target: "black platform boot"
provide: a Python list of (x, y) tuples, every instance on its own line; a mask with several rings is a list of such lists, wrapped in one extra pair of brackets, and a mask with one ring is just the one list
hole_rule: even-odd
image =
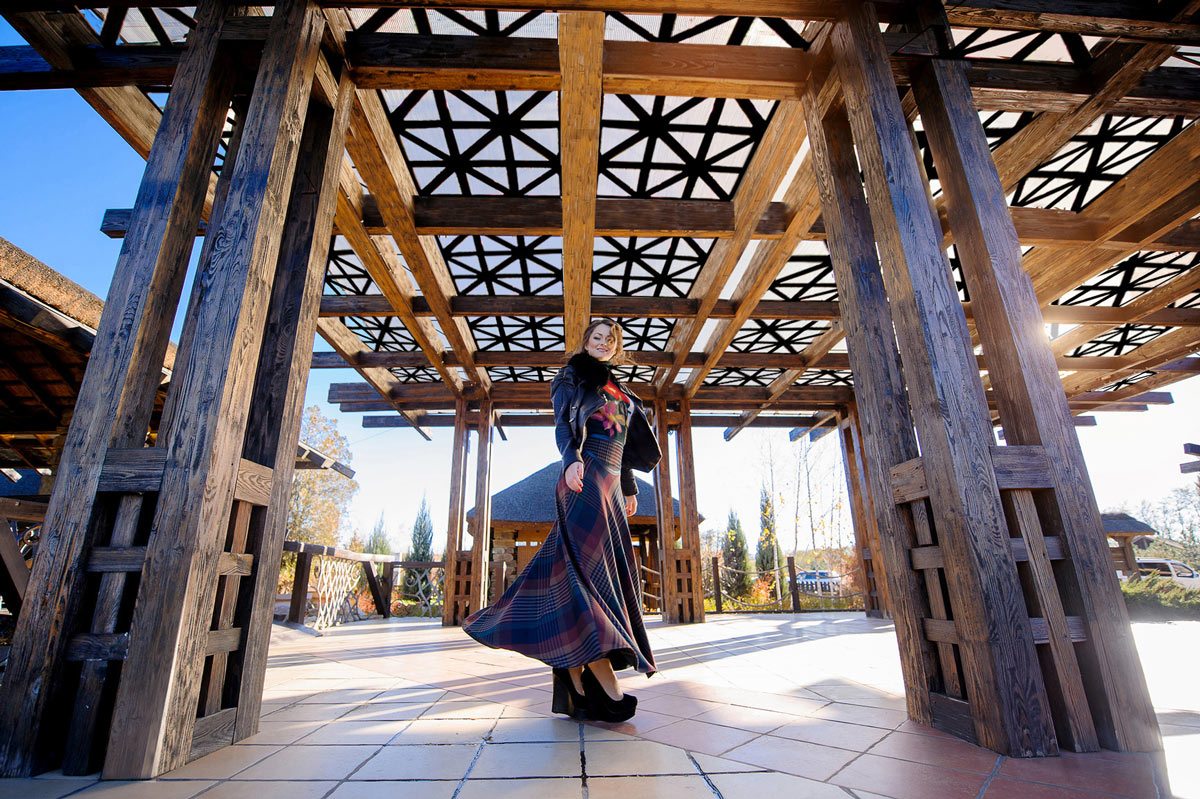
[(621, 700), (613, 700), (608, 694), (595, 676), (590, 670), (585, 668), (581, 680), (588, 703), (588, 714), (589, 718), (596, 721), (611, 722), (621, 722), (629, 719), (635, 714), (637, 703), (636, 697), (626, 692)]
[(589, 717), (589, 700), (583, 695), (576, 691), (573, 681), (567, 669), (559, 668), (552, 669), (553, 681), (552, 712), (563, 714), (577, 719)]

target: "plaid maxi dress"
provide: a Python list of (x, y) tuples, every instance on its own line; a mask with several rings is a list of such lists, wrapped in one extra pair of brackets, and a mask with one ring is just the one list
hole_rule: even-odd
[(641, 615), (642, 597), (620, 483), (621, 464), (629, 411), (624, 395), (611, 383), (604, 387), (611, 399), (586, 421), (587, 434), (581, 451), (584, 464), (583, 490), (579, 494), (569, 489), (561, 474), (556, 486), (556, 521), (540, 549), (501, 597), (493, 604), (473, 613), (464, 622), (463, 629), (474, 639), (490, 647), (512, 650), (559, 668), (577, 667), (607, 657), (615, 670), (632, 667), (648, 676), (657, 671)]

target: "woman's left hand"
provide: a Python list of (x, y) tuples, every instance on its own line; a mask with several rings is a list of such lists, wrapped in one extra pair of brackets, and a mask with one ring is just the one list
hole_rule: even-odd
[(629, 517), (635, 514), (637, 507), (637, 496), (634, 495), (624, 497), (625, 503), (625, 510), (627, 517)]

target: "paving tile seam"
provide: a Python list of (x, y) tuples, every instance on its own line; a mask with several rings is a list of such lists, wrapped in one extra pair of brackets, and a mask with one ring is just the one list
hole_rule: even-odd
[(1006, 758), (1002, 755), (998, 755), (991, 770), (980, 787), (976, 799), (982, 799), (992, 783), (997, 776)]
[(479, 743), (475, 752), (465, 772), (457, 784), (453, 793), (451, 799), (457, 799), (470, 777), (470, 775), (479, 759), (487, 743), (485, 741)]
[(686, 755), (698, 773), (713, 793), (716, 799), (724, 799), (723, 795), (719, 789), (705, 772), (691, 752), (689, 750)]

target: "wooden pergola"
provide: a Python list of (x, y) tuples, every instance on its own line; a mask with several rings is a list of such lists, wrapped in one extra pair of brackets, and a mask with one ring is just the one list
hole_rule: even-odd
[[(691, 430), (698, 425), (836, 427), (842, 435), (858, 536), (896, 624), (910, 717), (1011, 756), (1162, 748), (1073, 424), (1080, 414), (1170, 401), (1157, 389), (1200, 370), (1200, 128), (1200, 1), (899, 0), (545, 0), (278, 1), (271, 16), (228, 2), (128, 2), (94, 8), (51, 0), (16, 0), (3, 13), (29, 46), (0, 49), (0, 89), (75, 88), (149, 163), (133, 208), (106, 213), (104, 231), (126, 237), (69, 432), (0, 699), (0, 772), (18, 776), (58, 765), (77, 773), (102, 762), (106, 778), (151, 777), (255, 732), (301, 401), (309, 368), (353, 368), (362, 380), (330, 391), (343, 410), (388, 412), (366, 426), (454, 427), (445, 622), (454, 623), (488, 596), (483, 558), (493, 432), (547, 422), (548, 382), (592, 316), (609, 315), (624, 324), (635, 363), (623, 375), (649, 404), (669, 457), (655, 475), (658, 498), (671, 498), (669, 459), (680, 464), (680, 530), (662, 541), (665, 617), (676, 622), (702, 619)], [(143, 445), (191, 244), (203, 234), (201, 262), (155, 446)], [(468, 437), (477, 439), (476, 547), (462, 550)], [(311, 353), (314, 332), (330, 350)]]

